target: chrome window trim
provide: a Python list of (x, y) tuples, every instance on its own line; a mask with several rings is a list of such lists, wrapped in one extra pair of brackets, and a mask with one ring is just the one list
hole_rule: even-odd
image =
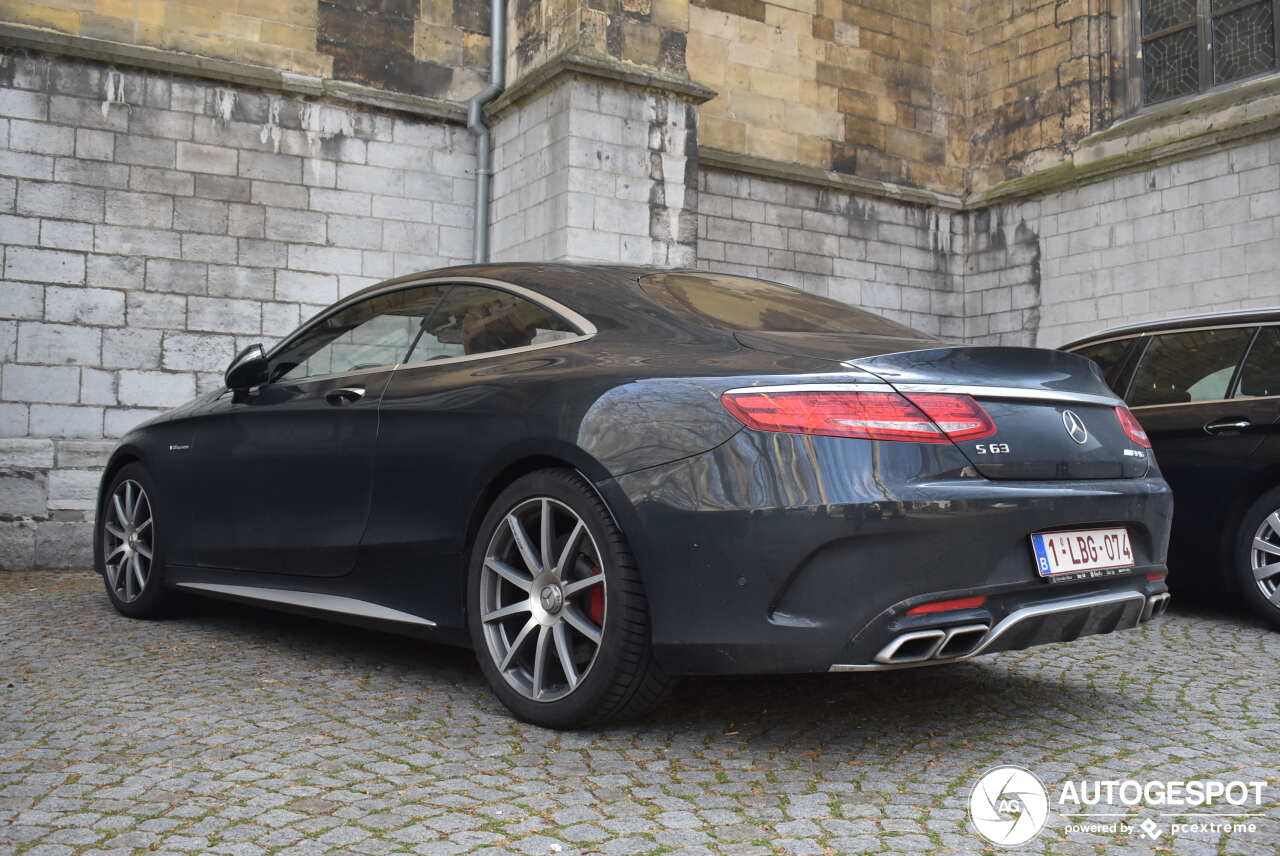
[[(1080, 350), (1112, 342), (1130, 339), (1153, 338), (1158, 336), (1207, 331), (1248, 327), (1257, 327), (1280, 326), (1280, 321), (1259, 321), (1205, 326), (1172, 327), (1158, 330), (1138, 331), (1120, 334), (1103, 339), (1090, 339), (1077, 345), (1064, 346), (1061, 350), (1068, 353), (1076, 353)], [(1163, 322), (1149, 322), (1154, 324)]]
[[(1186, 331), (1218, 329), (1242, 326), (1272, 326), (1280, 324), (1280, 320), (1266, 320), (1244, 321), (1232, 324), (1210, 325), (1199, 325), (1198, 321), (1210, 321), (1216, 318), (1229, 318), (1233, 316), (1260, 315), (1280, 312), (1280, 307), (1261, 307), (1256, 309), (1241, 309), (1172, 318), (1162, 321), (1154, 320), (1104, 329), (1082, 340), (1079, 347), (1089, 346), (1119, 339)], [(1143, 328), (1163, 324), (1174, 325), (1160, 330), (1144, 330)], [(1075, 345), (1069, 348), (1065, 346), (1061, 350), (1071, 352), (1075, 350)], [(1094, 340), (1093, 336), (1108, 337), (1104, 339)]]
[(863, 383), (834, 384), (824, 383), (745, 387), (728, 390), (723, 394), (805, 392), (852, 392), (945, 393), (970, 395), (977, 398), (989, 398), (1095, 404), (1110, 406), (1123, 406), (1124, 402), (1117, 397), (1080, 393), (1069, 393), (1054, 391), (1007, 387), (921, 383)]
[(1133, 411), (1143, 411), (1155, 409), (1223, 404), (1239, 404), (1280, 399), (1280, 395), (1272, 395), (1268, 396), (1248, 396), (1187, 402), (1176, 402), (1161, 404), (1144, 405), (1129, 407)]
[(553, 299), (525, 287), (492, 278), (469, 276), (440, 276), (389, 285), (376, 290), (347, 298), (314, 317), (267, 352), (266, 358), (269, 364), (277, 353), (329, 317), (367, 300), (409, 288), (466, 284), (481, 285), (510, 293), (528, 300), (565, 320), (580, 331), (579, 335), (559, 340), (475, 354), (406, 363), (385, 364), (357, 371), (310, 376), (292, 381), (290, 385), (300, 385), (315, 382), (431, 365), (444, 365), (549, 348), (588, 340), (598, 333), (596, 326), (583, 315)]
[(311, 592), (240, 585), (187, 582), (178, 582), (179, 587), (216, 594), (220, 594), (264, 602), (284, 604), (323, 611), (432, 627), (436, 626), (436, 622), (422, 617), (367, 601), (347, 597)]

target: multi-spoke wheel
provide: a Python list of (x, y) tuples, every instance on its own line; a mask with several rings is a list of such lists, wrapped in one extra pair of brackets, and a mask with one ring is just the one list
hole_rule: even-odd
[(605, 578), (598, 548), (579, 515), (562, 502), (547, 496), (525, 500), (505, 515), (491, 537), (483, 561), (480, 585), (481, 618), (488, 650), (504, 679), (526, 698), (549, 702), (567, 695), (585, 678), (595, 661), (602, 640), (606, 618)]
[(143, 486), (131, 479), (125, 479), (115, 487), (105, 508), (106, 518), (103, 524), (103, 554), (107, 584), (123, 603), (132, 603), (143, 593), (147, 585), (154, 559), (154, 531), (151, 505)]
[(543, 470), (519, 479), (498, 497), (481, 526), (474, 545), (468, 591), (468, 623), (481, 666), (498, 697), (521, 718), (551, 727), (573, 727), (640, 710), (656, 702), (669, 681), (650, 656), (647, 606), (641, 581), (620, 531), (596, 493), (571, 470)]
[(162, 586), (161, 536), (156, 521), (155, 493), (145, 469), (139, 463), (130, 463), (116, 472), (104, 492), (96, 523), (95, 562), (98, 572), (103, 576), (109, 597), (118, 611), (134, 618), (154, 618), (166, 614), (173, 605), (174, 595)]
[(1280, 630), (1280, 487), (1265, 494), (1246, 512), (1239, 531), (1235, 559), (1238, 583), (1244, 597), (1258, 614)]
[(1251, 568), (1256, 584), (1269, 602), (1280, 604), (1280, 509), (1269, 514), (1255, 532), (1251, 549)]

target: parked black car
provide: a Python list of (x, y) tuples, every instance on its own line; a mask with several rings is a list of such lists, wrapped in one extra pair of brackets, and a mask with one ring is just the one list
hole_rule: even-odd
[(267, 603), (472, 645), (493, 691), (517, 716), (558, 728), (638, 711), (657, 699), (671, 675), (885, 669), (931, 664), (1131, 627), (1162, 612), (1170, 498), (1136, 422), (1086, 359), (1048, 349), (952, 346), (841, 303), (749, 278), (616, 267), (510, 264), (454, 268), (385, 282), (338, 302), (269, 351), (250, 346), (228, 367), (226, 385), (128, 434), (104, 472), (98, 508), (97, 563), (114, 606), (127, 615), (150, 618), (166, 609), (178, 591)]
[(1174, 590), (1230, 591), (1242, 597), (1257, 613), (1280, 630), (1280, 308), (1209, 314), (1117, 328), (1063, 346), (1063, 350), (1093, 359), (1101, 368), (1110, 387), (1124, 397), (1150, 437), (1164, 474), (1174, 491), (1176, 511), (1169, 555)]

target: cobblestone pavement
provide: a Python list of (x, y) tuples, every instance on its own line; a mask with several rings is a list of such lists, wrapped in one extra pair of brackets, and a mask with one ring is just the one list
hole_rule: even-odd
[(1027, 853), (1151, 852), (1268, 854), (1280, 849), (1280, 692), (1276, 674), (1280, 637), (1238, 614), (1198, 606), (1125, 634), (992, 657), (961, 666), (881, 674), (689, 680), (647, 720), (590, 733), (557, 733), (514, 722), (488, 693), (469, 652), (239, 606), (214, 605), (188, 618), (153, 624), (118, 618), (91, 574), (0, 574), (0, 852), (350, 853), (873, 853), (982, 852), (985, 848), (966, 820), (967, 797), (978, 774), (998, 763), (1022, 764), (1041, 776), (1053, 796), (1067, 778), (1249, 779), (1273, 782), (1254, 832), (1161, 835), (1159, 844), (1132, 834), (1065, 833), (1068, 820), (1055, 812)]

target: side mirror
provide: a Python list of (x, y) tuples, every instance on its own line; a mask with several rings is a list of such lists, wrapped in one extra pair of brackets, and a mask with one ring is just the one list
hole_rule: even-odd
[(259, 343), (244, 348), (233, 360), (224, 374), (225, 385), (232, 390), (244, 390), (264, 383), (267, 379), (268, 365), (264, 349)]

